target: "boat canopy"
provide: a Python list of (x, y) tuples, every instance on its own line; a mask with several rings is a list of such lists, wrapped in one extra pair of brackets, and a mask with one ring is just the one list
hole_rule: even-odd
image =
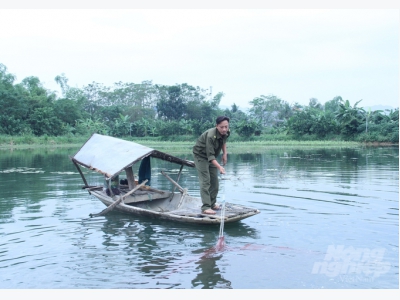
[(148, 156), (168, 161), (174, 163), (191, 167), (195, 166), (193, 161), (185, 160), (157, 150), (141, 145), (137, 143), (95, 133), (86, 141), (86, 142), (75, 155), (71, 158), (73, 162), (100, 173), (103, 174), (109, 178), (113, 177), (142, 159)]

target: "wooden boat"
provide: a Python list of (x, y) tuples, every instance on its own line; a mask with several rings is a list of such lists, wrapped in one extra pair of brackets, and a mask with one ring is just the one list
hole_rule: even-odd
[[(74, 156), (70, 158), (78, 170), (83, 180), (85, 189), (108, 207), (101, 212), (90, 216), (102, 215), (112, 210), (130, 214), (145, 216), (167, 220), (190, 223), (209, 224), (217, 224), (235, 222), (258, 214), (259, 210), (241, 205), (229, 203), (224, 203), (223, 221), (221, 217), (221, 210), (217, 210), (215, 215), (203, 214), (201, 210), (202, 203), (201, 199), (188, 194), (188, 190), (178, 184), (183, 167), (195, 167), (194, 162), (176, 157), (166, 153), (132, 142), (108, 136), (97, 134), (93, 134)], [(146, 164), (151, 158), (164, 160), (170, 162), (172, 166), (181, 165), (176, 180), (172, 179), (166, 172), (161, 172), (172, 184), (171, 191), (157, 189), (152, 186), (146, 185), (151, 179), (150, 168), (145, 169)], [(105, 186), (93, 186), (89, 185), (80, 167), (82, 167), (101, 173), (105, 176)], [(135, 176), (133, 167), (140, 162), (139, 177)], [(125, 173), (126, 179), (118, 179)]]

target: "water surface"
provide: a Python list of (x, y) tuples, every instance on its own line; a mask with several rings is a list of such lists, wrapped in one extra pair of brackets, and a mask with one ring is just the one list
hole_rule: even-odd
[[(398, 147), (377, 147), (371, 148), (267, 148), (260, 154), (245, 153), (228, 155), (227, 174), (221, 178), (220, 199), (257, 208), (262, 213), (233, 224), (224, 224), (225, 251), (212, 251), (218, 240), (219, 226), (190, 225), (144, 218), (113, 212), (101, 217), (90, 218), (89, 213), (97, 213), (104, 209), (104, 204), (80, 188), (84, 185), (75, 167), (68, 158), (79, 149), (0, 150), (0, 289), (144, 289), (150, 288), (173, 289), (353, 289), (358, 288), (398, 289), (399, 185)], [(154, 177), (162, 170), (168, 171), (173, 178), (178, 170), (177, 166), (152, 160), (153, 187), (172, 189), (171, 183), (163, 177)], [(180, 183), (191, 195), (200, 196), (195, 169), (185, 168)], [(97, 173), (88, 172), (87, 177), (90, 184), (103, 184), (103, 178)], [(190, 153), (179, 156), (192, 159)]]

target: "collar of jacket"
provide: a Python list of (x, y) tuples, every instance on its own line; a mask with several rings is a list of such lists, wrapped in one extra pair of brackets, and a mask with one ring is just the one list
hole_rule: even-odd
[[(219, 132), (217, 128), (216, 127), (214, 128), (215, 130), (214, 138), (218, 139), (222, 139), (223, 137)], [(228, 131), (226, 135), (228, 137), (230, 135), (230, 131), (228, 128)]]

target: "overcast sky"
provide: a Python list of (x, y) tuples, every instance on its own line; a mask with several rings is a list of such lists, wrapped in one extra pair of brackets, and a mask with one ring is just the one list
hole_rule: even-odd
[(219, 92), (225, 93), (220, 105), (230, 107), (234, 102), (242, 109), (249, 107), (249, 101), (261, 95), (274, 95), (291, 104), (296, 102), (307, 105), (310, 98), (317, 98), (322, 104), (336, 96), (341, 96), (352, 104), (362, 99), (359, 106), (385, 105), (399, 107), (399, 9), (209, 9), (99, 9), (55, 9), (10, 9), (0, 8), (0, 62), (20, 81), (28, 76), (37, 76), (47, 89), (60, 91), (53, 78), (64, 73), (69, 80), (69, 86), (80, 88), (90, 83), (95, 82), (110, 86), (119, 81), (139, 83), (148, 79), (155, 84), (171, 85), (185, 83), (207, 89), (211, 87), (214, 95)]

